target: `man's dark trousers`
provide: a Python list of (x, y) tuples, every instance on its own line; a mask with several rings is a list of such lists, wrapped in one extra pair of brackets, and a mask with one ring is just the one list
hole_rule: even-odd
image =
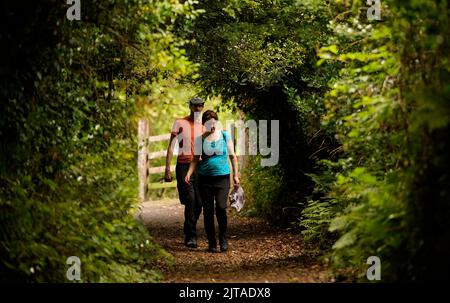
[(189, 167), (190, 163), (177, 163), (176, 167), (176, 171), (177, 187), (179, 193), (179, 197), (181, 204), (185, 205), (184, 215), (185, 219), (184, 224), (185, 244), (190, 240), (195, 239), (195, 241), (197, 236), (196, 231), (196, 224), (199, 217), (202, 209), (202, 205), (199, 191), (198, 186), (198, 177), (195, 171), (190, 178), (190, 182), (189, 184), (185, 182), (185, 178), (187, 174)]

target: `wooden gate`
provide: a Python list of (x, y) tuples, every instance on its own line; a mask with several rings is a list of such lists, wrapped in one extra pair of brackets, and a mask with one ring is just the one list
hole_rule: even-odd
[[(176, 187), (176, 180), (169, 182), (164, 182), (150, 183), (149, 176), (152, 174), (160, 174), (165, 172), (165, 166), (152, 167), (150, 161), (153, 159), (164, 157), (166, 156), (166, 150), (164, 150), (153, 152), (149, 152), (152, 143), (164, 141), (168, 141), (170, 138), (170, 133), (156, 136), (149, 136), (149, 128), (148, 121), (144, 119), (140, 119), (138, 123), (138, 163), (139, 185), (139, 196), (142, 202), (147, 201), (147, 192), (151, 189), (156, 189)], [(172, 172), (175, 170), (175, 165), (171, 165), (170, 168)]]

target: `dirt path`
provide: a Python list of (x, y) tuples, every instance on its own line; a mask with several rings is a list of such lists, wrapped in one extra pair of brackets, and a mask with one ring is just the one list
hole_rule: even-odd
[(239, 215), (232, 209), (228, 209), (229, 219), (229, 250), (225, 253), (206, 253), (207, 245), (206, 237), (203, 227), (203, 215), (201, 215), (198, 226), (198, 249), (187, 248), (183, 244), (183, 206), (176, 200), (162, 200), (143, 203), (142, 211), (140, 216), (157, 243), (163, 247), (175, 257), (175, 266), (164, 271), (165, 282), (329, 282), (330, 278), (325, 267), (302, 251), (302, 240), (299, 235), (282, 229), (271, 227), (260, 220)]

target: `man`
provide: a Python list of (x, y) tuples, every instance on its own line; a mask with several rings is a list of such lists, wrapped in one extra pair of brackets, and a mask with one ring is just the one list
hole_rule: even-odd
[(184, 243), (187, 247), (196, 248), (197, 244), (196, 224), (201, 212), (201, 200), (198, 188), (198, 179), (196, 174), (192, 175), (190, 184), (184, 181), (194, 154), (194, 147), (195, 137), (203, 135), (203, 126), (201, 122), (201, 112), (204, 106), (204, 100), (196, 96), (189, 101), (190, 115), (186, 117), (176, 120), (173, 125), (166, 156), (165, 181), (170, 182), (173, 178), (170, 170), (170, 166), (173, 155), (173, 147), (174, 139), (177, 138), (179, 145), (179, 154), (177, 158), (176, 170), (177, 187), (181, 204), (185, 205), (184, 214), (184, 232), (185, 238)]

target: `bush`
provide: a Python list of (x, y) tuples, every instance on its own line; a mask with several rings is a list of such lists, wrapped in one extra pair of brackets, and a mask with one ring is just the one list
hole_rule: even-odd
[[(170, 260), (161, 248), (154, 244), (145, 227), (132, 216), (137, 204), (137, 192), (135, 148), (131, 141), (116, 141), (108, 149), (96, 155), (80, 155), (75, 164), (71, 165), (71, 173), (64, 182), (57, 184), (50, 180), (41, 179), (48, 185), (48, 192), (41, 194), (25, 195), (30, 186), (18, 184), (24, 191), (20, 197), (14, 187), (10, 187), (10, 193), (2, 192), (2, 222), (10, 222), (4, 226), (8, 229), (2, 231), (2, 235), (10, 235), (2, 242), (6, 254), (2, 260), (9, 269), (14, 271), (17, 278), (39, 282), (57, 282), (66, 281), (66, 271), (69, 267), (65, 260), (70, 256), (78, 256), (81, 261), (81, 282), (154, 282), (159, 280), (160, 276), (155, 266), (156, 262), (165, 262)], [(3, 272), (2, 276), (10, 282), (11, 276)]]

